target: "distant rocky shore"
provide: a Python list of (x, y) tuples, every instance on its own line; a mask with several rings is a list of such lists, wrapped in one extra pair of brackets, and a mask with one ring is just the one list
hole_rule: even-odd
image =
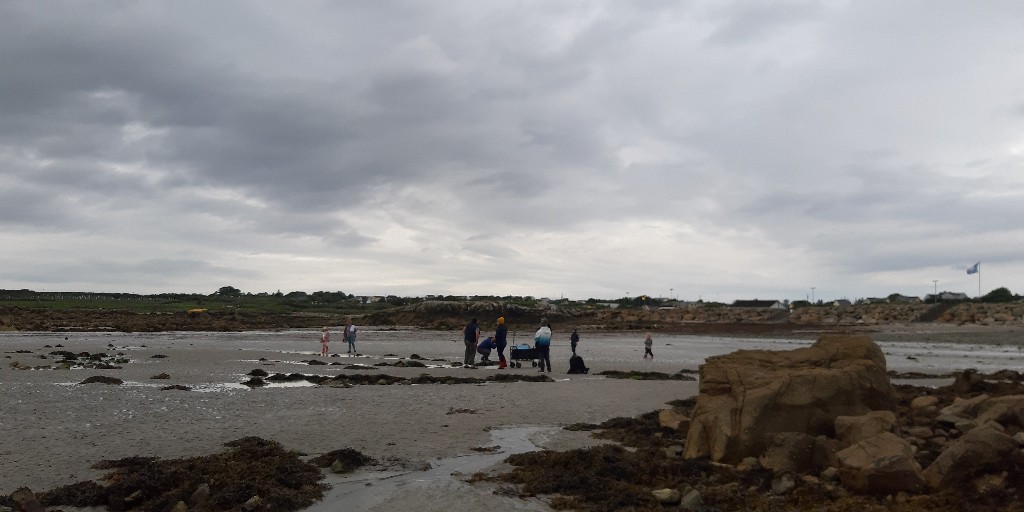
[[(824, 330), (847, 330), (851, 328), (917, 323), (996, 326), (1022, 324), (1024, 320), (1024, 303), (983, 304), (979, 303), (917, 304), (881, 304), (807, 307), (795, 309), (753, 308), (694, 306), (645, 310), (545, 305), (532, 308), (498, 302), (474, 302), (428, 301), (354, 317), (363, 325), (388, 326), (410, 326), (438, 330), (460, 329), (470, 317), (479, 317), (484, 323), (503, 315), (511, 326), (533, 327), (546, 317), (558, 327), (572, 327), (589, 330), (644, 329), (685, 334), (738, 335), (818, 335)], [(154, 313), (93, 309), (53, 309), (0, 306), (0, 331), (109, 331), (132, 332), (183, 331), (234, 331), (318, 327), (325, 324), (338, 326), (353, 314), (308, 313), (272, 314), (240, 310), (227, 311)]]

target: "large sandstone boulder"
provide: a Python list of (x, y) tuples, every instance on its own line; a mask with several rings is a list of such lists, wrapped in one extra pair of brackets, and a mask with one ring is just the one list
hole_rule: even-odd
[(890, 432), (883, 432), (853, 445), (838, 452), (840, 479), (850, 489), (861, 493), (882, 495), (900, 492), (919, 492), (925, 487), (925, 480), (920, 466), (915, 460), (911, 446), (905, 440)]
[(748, 456), (759, 456), (767, 446), (772, 434), (783, 432), (801, 432), (812, 436), (827, 435), (833, 438), (835, 419), (839, 416), (859, 416), (874, 410), (895, 410), (895, 398), (887, 375), (884, 354), (868, 336), (825, 335), (810, 347), (787, 351), (745, 350), (709, 358), (700, 369), (699, 392), (683, 455), (688, 458), (708, 456), (714, 461), (736, 463)]

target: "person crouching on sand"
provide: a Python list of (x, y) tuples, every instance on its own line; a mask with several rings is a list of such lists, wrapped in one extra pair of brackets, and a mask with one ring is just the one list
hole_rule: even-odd
[(328, 327), (324, 325), (322, 332), (320, 340), (321, 344), (321, 353), (320, 355), (325, 357), (329, 354), (329, 350), (328, 346), (330, 339), (330, 333)]

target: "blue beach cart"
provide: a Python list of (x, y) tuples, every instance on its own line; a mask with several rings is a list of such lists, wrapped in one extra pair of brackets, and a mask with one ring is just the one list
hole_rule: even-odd
[(537, 356), (536, 349), (527, 344), (519, 344), (511, 346), (510, 350), (510, 366), (518, 368), (522, 368), (522, 361), (530, 361), (533, 367), (537, 367)]

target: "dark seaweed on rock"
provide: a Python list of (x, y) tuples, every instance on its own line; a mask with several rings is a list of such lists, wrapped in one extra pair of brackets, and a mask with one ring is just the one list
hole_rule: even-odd
[(104, 376), (91, 376), (82, 381), (81, 384), (101, 383), (104, 384), (117, 385), (124, 384), (122, 380), (114, 377)]
[(599, 431), (593, 434), (593, 438), (612, 440), (627, 446), (638, 447), (663, 447), (675, 444), (685, 444), (685, 439), (673, 429), (661, 426), (659, 419), (659, 411), (652, 411), (633, 418), (622, 417), (609, 419), (598, 425)]
[(107, 486), (99, 486), (90, 482), (81, 482), (43, 493), (38, 497), (48, 507), (61, 506), (76, 507), (105, 506), (112, 510), (135, 510), (147, 512), (164, 512), (173, 508), (178, 501), (186, 501), (204, 483), (212, 490), (209, 500), (189, 508), (194, 511), (241, 510), (244, 503), (254, 496), (260, 496), (269, 511), (292, 511), (307, 507), (323, 497), (323, 487), (318, 483), (324, 476), (315, 465), (300, 460), (296, 453), (284, 450), (278, 443), (249, 436), (226, 444), (234, 449), (219, 454), (183, 459), (165, 460), (143, 457), (134, 457), (97, 464), (96, 469), (115, 469), (106, 476)]

